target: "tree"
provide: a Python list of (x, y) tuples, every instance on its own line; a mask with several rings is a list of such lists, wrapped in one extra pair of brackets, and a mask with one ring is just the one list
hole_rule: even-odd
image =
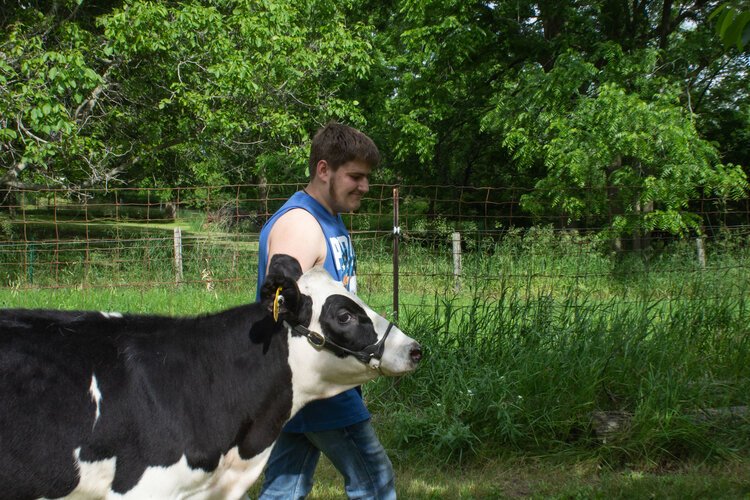
[[(103, 79), (90, 63), (96, 56), (96, 48), (89, 33), (70, 23), (58, 26), (54, 20), (35, 11), (31, 11), (8, 26), (0, 43), (3, 56), (0, 60), (0, 163), (3, 169), (1, 183), (10, 187), (18, 187), (28, 183), (57, 184), (61, 182), (80, 183), (85, 179), (87, 166), (99, 164), (109, 153), (100, 138), (82, 131), (83, 124), (96, 121), (91, 104)], [(47, 48), (48, 41), (52, 41), (54, 49)], [(76, 163), (76, 168), (61, 167)]]
[(369, 43), (360, 35), (368, 26), (348, 22), (338, 4), (330, 0), (268, 1), (153, 2), (129, 0), (104, 12), (85, 16), (74, 1), (38, 5), (10, 18), (0, 44), (6, 57), (0, 60), (0, 101), (2, 105), (0, 167), (5, 171), (2, 181), (7, 187), (40, 184), (72, 188), (112, 183), (174, 185), (221, 183), (255, 179), (274, 174), (257, 170), (279, 162), (256, 161), (284, 153), (298, 178), (304, 175), (303, 147), (311, 131), (331, 117), (361, 125), (365, 121), (356, 101), (337, 97), (350, 80), (364, 77), (370, 69)]
[[(598, 218), (628, 228), (666, 227), (683, 232), (696, 225), (683, 203), (688, 194), (718, 188), (729, 201), (743, 184), (737, 165), (748, 165), (749, 97), (746, 55), (721, 47), (709, 18), (717, 3), (704, 0), (481, 1), (435, 0), (303, 0), (103, 1), (94, 6), (74, 0), (32, 0), (0, 11), (0, 175), (5, 186), (50, 185), (72, 188), (117, 183), (144, 186), (162, 186), (299, 180), (303, 177), (305, 145), (311, 132), (332, 117), (363, 128), (376, 139), (386, 160), (379, 179), (450, 185), (501, 186), (548, 190), (524, 202), (534, 213), (565, 214), (575, 223)], [(671, 161), (678, 163), (685, 186), (676, 200), (668, 200), (646, 179), (669, 180), (663, 169)], [(604, 178), (577, 188), (589, 191), (560, 201), (560, 187), (604, 167)], [(644, 139), (653, 127), (669, 145), (657, 147)], [(634, 173), (627, 191), (622, 180), (628, 168)], [(600, 187), (618, 177), (603, 199)], [(596, 155), (582, 156), (598, 143), (604, 146)], [(591, 207), (591, 214), (575, 208), (576, 203)], [(620, 113), (605, 120), (608, 110)]]
[(496, 97), (494, 110), (485, 117), (484, 126), (505, 138), (503, 144), (513, 152), (520, 168), (538, 168), (545, 172), (536, 183), (534, 192), (524, 197), (521, 204), (536, 215), (556, 213), (566, 216), (569, 224), (587, 220), (589, 227), (605, 224), (618, 235), (661, 230), (677, 235), (700, 230), (701, 220), (689, 210), (689, 202), (705, 192), (725, 200), (742, 198), (747, 188), (746, 176), (739, 166), (720, 163), (717, 149), (699, 136), (692, 116), (680, 103), (680, 88), (657, 74), (658, 50), (646, 50), (625, 54), (617, 44), (601, 45), (602, 55), (593, 57), (595, 63), (572, 51), (559, 57), (551, 71), (545, 72), (539, 65), (527, 65), (520, 77)]
[[(380, 28), (373, 42), (383, 63), (377, 70), (379, 78), (376, 96), (364, 97), (368, 115), (375, 115), (374, 131), (395, 176), (406, 182), (423, 182), (427, 177), (433, 182), (458, 185), (486, 182), (491, 177), (493, 183), (500, 182), (496, 166), (505, 160), (504, 155), (480, 129), (479, 121), (492, 91), (491, 83), (502, 73), (509, 57), (509, 45), (519, 40), (502, 36), (503, 25), (510, 24), (491, 2), (466, 2), (450, 0), (393, 1), (384, 8), (381, 3), (373, 2), (366, 21)], [(366, 88), (369, 94), (373, 87), (365, 81)]]

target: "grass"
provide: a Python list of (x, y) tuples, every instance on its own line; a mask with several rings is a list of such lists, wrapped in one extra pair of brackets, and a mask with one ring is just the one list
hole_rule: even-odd
[[(708, 265), (705, 269), (696, 261), (692, 242), (676, 242), (662, 249), (636, 255), (608, 255), (597, 240), (540, 230), (524, 234), (509, 232), (502, 238), (467, 239), (461, 279), (454, 279), (452, 257), (440, 243), (433, 247), (415, 239), (404, 241), (401, 259), (399, 326), (425, 345), (426, 358), (418, 372), (399, 380), (381, 379), (364, 387), (381, 438), (395, 462), (403, 498), (485, 498), (508, 497), (557, 498), (671, 498), (747, 498), (750, 418), (699, 420), (693, 417), (702, 409), (750, 405), (750, 282), (746, 277), (750, 254), (746, 238), (727, 238), (707, 245)], [(252, 242), (228, 243), (208, 239), (185, 247), (185, 285), (174, 287), (170, 243), (132, 246), (120, 243), (90, 252), (96, 264), (81, 287), (84, 265), (63, 267), (54, 276), (50, 268), (37, 267), (34, 284), (59, 283), (63, 289), (29, 287), (28, 272), (18, 274), (0, 294), (2, 307), (47, 307), (175, 314), (210, 312), (254, 299), (255, 253)], [(369, 237), (358, 242), (360, 295), (379, 312), (392, 316), (390, 241)], [(631, 417), (621, 431), (603, 440), (591, 423), (594, 411), (623, 412)], [(323, 466), (314, 498), (336, 498), (342, 495), (334, 470)]]
[[(638, 499), (649, 498), (672, 499), (741, 499), (750, 497), (750, 462), (746, 459), (727, 464), (686, 463), (667, 468), (639, 468), (627, 467), (611, 469), (592, 459), (521, 458), (490, 459), (461, 467), (438, 465), (427, 459), (412, 463), (395, 463), (397, 493), (400, 498), (417, 500), (458, 498), (465, 499), (531, 498), (538, 499)], [(316, 481), (309, 500), (339, 499), (345, 497), (340, 476), (327, 459), (322, 458), (316, 474)], [(250, 498), (257, 498), (260, 487), (257, 483), (250, 492)]]
[(245, 303), (255, 301), (255, 291), (237, 290), (225, 290), (220, 293), (193, 286), (185, 286), (178, 289), (171, 289), (162, 287), (137, 289), (125, 288), (103, 288), (99, 289), (83, 288), (76, 290), (65, 288), (54, 289), (0, 290), (0, 308), (49, 308), (75, 310), (93, 310), (172, 315), (194, 315), (213, 312)]
[[(434, 307), (432, 314), (406, 309), (403, 319), (407, 331), (426, 345), (428, 362), (418, 372), (400, 382), (396, 391), (388, 380), (379, 380), (366, 387), (371, 406), (387, 419), (385, 438), (388, 446), (460, 462), (465, 458), (490, 453), (485, 446), (527, 453), (564, 453), (573, 450), (591, 450), (615, 464), (636, 460), (655, 462), (690, 457), (729, 457), (750, 443), (749, 421), (742, 421), (728, 433), (719, 423), (694, 422), (689, 415), (703, 408), (746, 405), (750, 387), (750, 318), (746, 304), (713, 296), (709, 289), (701, 301), (691, 300), (616, 302), (589, 302), (565, 295), (556, 298), (544, 294), (525, 301), (522, 290), (510, 290), (499, 301), (479, 299), (466, 306), (447, 301)], [(591, 428), (591, 415), (595, 410), (622, 411), (634, 415), (630, 427), (606, 446), (601, 446)]]

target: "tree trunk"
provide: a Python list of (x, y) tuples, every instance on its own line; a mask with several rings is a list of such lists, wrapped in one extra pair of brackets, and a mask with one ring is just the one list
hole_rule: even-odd
[(269, 193), (267, 178), (265, 174), (265, 170), (261, 169), (258, 176), (259, 204), (259, 213), (261, 216), (262, 220), (267, 220), (270, 216), (268, 203)]
[[(606, 179), (606, 186), (609, 211), (609, 225), (613, 223), (614, 217), (622, 213), (621, 207), (619, 201), (619, 188), (612, 186), (611, 180), (612, 174), (622, 167), (622, 158), (619, 154), (615, 157), (608, 167)], [(620, 235), (617, 235), (610, 243), (612, 250), (619, 254), (623, 251), (622, 242)]]
[(668, 37), (671, 32), (672, 10), (673, 0), (663, 0), (661, 20), (657, 31), (659, 35), (659, 48), (663, 50), (667, 48), (668, 41)]
[(2, 194), (2, 206), (7, 208), (10, 218), (15, 218), (16, 216), (18, 206), (17, 195), (17, 191), (11, 187), (7, 187)]

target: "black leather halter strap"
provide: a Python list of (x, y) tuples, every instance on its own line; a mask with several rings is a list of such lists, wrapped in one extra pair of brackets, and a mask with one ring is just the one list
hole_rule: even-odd
[(337, 344), (322, 333), (313, 331), (300, 324), (292, 325), (288, 322), (284, 320), (284, 325), (301, 335), (306, 337), (311, 344), (317, 349), (321, 349), (325, 348), (334, 353), (339, 351), (352, 356), (358, 360), (374, 369), (379, 370), (381, 360), (384, 350), (384, 343), (394, 325), (390, 322), (382, 338), (377, 342), (367, 346), (359, 351), (352, 351)]

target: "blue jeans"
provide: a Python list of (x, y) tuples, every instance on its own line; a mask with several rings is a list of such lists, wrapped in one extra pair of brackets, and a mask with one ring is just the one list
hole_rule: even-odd
[(396, 498), (392, 465), (369, 420), (363, 422), (335, 430), (305, 433), (292, 433), (282, 432), (273, 449), (265, 471), (265, 477), (259, 500), (294, 500), (306, 498), (313, 486), (313, 475), (322, 451), (344, 478), (346, 495), (352, 499), (380, 499), (391, 500)]

